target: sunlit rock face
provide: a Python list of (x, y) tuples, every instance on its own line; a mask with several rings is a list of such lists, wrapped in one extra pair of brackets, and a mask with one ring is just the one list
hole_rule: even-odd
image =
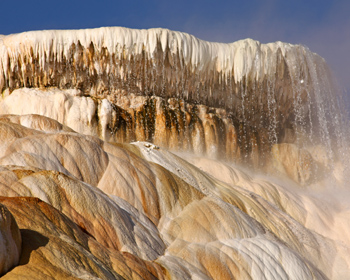
[(4, 279), (89, 279), (93, 278), (104, 279), (163, 279), (161, 267), (157, 264), (148, 262), (128, 253), (109, 249), (97, 242), (85, 229), (73, 222), (61, 212), (50, 205), (37, 198), (31, 197), (1, 197), (0, 201), (9, 208), (15, 217), (21, 230), (22, 242), (22, 252), (19, 265), (3, 276)]
[[(348, 232), (350, 213), (342, 208), (335, 210), (327, 202), (289, 190), (282, 185), (252, 177), (233, 166), (207, 159), (188, 158), (193, 164), (153, 144), (145, 142), (113, 145), (94, 137), (75, 133), (43, 116), (4, 116), (0, 122), (1, 135), (0, 174), (0, 201), (12, 214), (18, 226), (22, 240), (22, 252), (14, 268), (3, 276), (6, 280), (18, 277), (35, 277), (39, 279), (83, 279), (94, 277), (102, 279), (325, 279), (340, 279), (349, 276), (349, 252), (350, 236)], [(35, 119), (32, 127), (26, 119)], [(27, 123), (27, 127), (21, 126), (19, 122)]]
[[(0, 114), (41, 114), (55, 119), (81, 133), (99, 135), (102, 139), (121, 142), (140, 141), (149, 141), (166, 148), (185, 150), (244, 163), (254, 167), (264, 168), (270, 161), (272, 145), (283, 143), (294, 143), (300, 148), (309, 143), (322, 145), (327, 150), (327, 159), (335, 162), (344, 149), (343, 132), (343, 122), (340, 111), (341, 100), (333, 90), (333, 83), (327, 66), (323, 59), (302, 46), (278, 42), (265, 44), (249, 39), (227, 44), (202, 41), (189, 34), (162, 29), (136, 30), (118, 27), (84, 30), (36, 31), (0, 37), (0, 89), (5, 97), (7, 94), (23, 96), (17, 89), (26, 92), (29, 106), (21, 110), (11, 97), (6, 97), (6, 107), (2, 106)], [(29, 92), (26, 88), (52, 88), (48, 91), (36, 90)]]

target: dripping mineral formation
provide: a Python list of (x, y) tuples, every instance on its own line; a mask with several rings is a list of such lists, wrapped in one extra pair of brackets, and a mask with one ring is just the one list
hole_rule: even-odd
[[(340, 98), (333, 89), (333, 83), (325, 61), (305, 47), (281, 43), (261, 44), (250, 39), (227, 44), (205, 42), (187, 34), (162, 29), (136, 30), (116, 27), (87, 30), (29, 32), (0, 37), (0, 184), (0, 274), (5, 279), (23, 278), (34, 279), (344, 279), (350, 278), (350, 212), (344, 198), (350, 197), (347, 189), (339, 185), (346, 182), (346, 138)], [(253, 173), (252, 169), (281, 174), (279, 178)]]
[(137, 30), (116, 27), (87, 30), (53, 31), (37, 31), (0, 37), (0, 89), (5, 95), (10, 94), (3, 102), (0, 113), (15, 114), (40, 114), (57, 120), (80, 132), (98, 136), (105, 140), (118, 142), (147, 141), (166, 148), (190, 151), (241, 163), (260, 168), (269, 165), (272, 147), (281, 143), (292, 143), (303, 149), (311, 143), (321, 145), (326, 151), (328, 161), (335, 162), (344, 144), (340, 135), (343, 131), (339, 105), (340, 99), (334, 92), (330, 73), (324, 60), (304, 47), (279, 42), (264, 44), (248, 39), (229, 44), (205, 42), (187, 34), (163, 29)]

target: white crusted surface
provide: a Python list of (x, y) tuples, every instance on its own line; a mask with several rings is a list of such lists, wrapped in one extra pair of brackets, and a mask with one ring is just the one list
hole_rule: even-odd
[[(186, 65), (190, 64), (198, 69), (211, 69), (228, 73), (234, 73), (235, 82), (239, 81), (250, 72), (254, 73), (253, 77), (258, 79), (261, 75), (275, 71), (276, 56), (272, 56), (279, 48), (283, 56), (298, 56), (293, 60), (299, 60), (305, 51), (303, 47), (280, 42), (266, 44), (250, 39), (242, 40), (232, 43), (217, 43), (201, 40), (189, 34), (160, 28), (144, 30), (131, 29), (120, 27), (104, 27), (96, 29), (68, 30), (54, 30), (34, 31), (0, 37), (0, 77), (7, 76), (7, 71), (12, 69), (7, 69), (8, 61), (21, 61), (32, 52), (39, 57), (41, 67), (45, 67), (45, 58), (50, 54), (57, 57), (58, 63), (63, 57), (68, 57), (69, 48), (74, 44), (80, 43), (84, 48), (88, 48), (92, 42), (95, 49), (99, 51), (105, 48), (111, 53), (115, 53), (119, 58), (123, 55), (138, 54), (145, 50), (148, 57), (152, 57), (159, 41), (164, 52), (167, 47), (173, 53), (179, 52)], [(101, 70), (96, 66), (96, 71)]]

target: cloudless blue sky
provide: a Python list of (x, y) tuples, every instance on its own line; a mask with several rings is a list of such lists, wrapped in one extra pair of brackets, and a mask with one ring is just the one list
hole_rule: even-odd
[(350, 90), (350, 0), (220, 0), (179, 0), (175, 1), (155, 0), (126, 0), (122, 1), (114, 0), (87, 0), (83, 1), (71, 0), (46, 1), (40, 0), (2, 0), (0, 4), (0, 34), (9, 34), (32, 30), (53, 29), (69, 29), (92, 28), (106, 26), (120, 26), (132, 28), (146, 28), (161, 27), (189, 33), (199, 38), (210, 41), (231, 42), (248, 37), (265, 43), (276, 41), (281, 41), (306, 45), (313, 51), (323, 56), (332, 68), (344, 87)]

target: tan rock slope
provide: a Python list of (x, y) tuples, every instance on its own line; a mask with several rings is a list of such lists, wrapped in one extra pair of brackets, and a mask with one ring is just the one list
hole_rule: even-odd
[[(3, 271), (4, 279), (92, 279), (283, 279), (340, 279), (349, 275), (349, 252), (350, 237), (347, 231), (350, 212), (342, 209), (325, 211), (325, 202), (306, 195), (290, 192), (282, 185), (251, 177), (233, 166), (220, 163), (213, 160), (191, 158), (194, 165), (150, 143), (142, 142), (125, 145), (112, 145), (97, 138), (76, 133), (45, 117), (36, 116), (18, 117), (3, 117), (0, 123), (1, 136), (0, 173), (0, 199), (6, 218), (13, 226), (3, 226), (1, 230), (2, 236), (12, 236), (11, 253), (14, 259)], [(19, 122), (28, 124), (25, 118), (36, 120), (31, 127), (20, 126)]]

